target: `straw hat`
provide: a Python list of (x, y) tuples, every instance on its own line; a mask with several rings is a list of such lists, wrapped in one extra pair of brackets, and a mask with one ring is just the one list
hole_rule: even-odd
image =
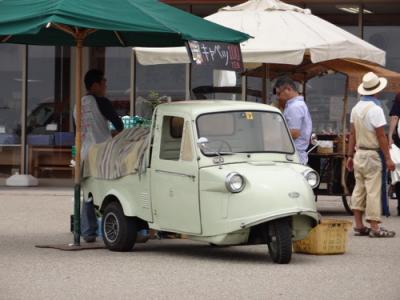
[(358, 93), (361, 95), (374, 95), (378, 93), (384, 89), (387, 85), (388, 82), (386, 78), (380, 77), (378, 77), (375, 73), (371, 72), (367, 72), (363, 77), (362, 83), (359, 85), (358, 89)]

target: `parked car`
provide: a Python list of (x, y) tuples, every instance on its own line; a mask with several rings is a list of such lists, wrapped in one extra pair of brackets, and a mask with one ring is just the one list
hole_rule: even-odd
[(131, 174), (115, 180), (110, 180), (88, 177), (83, 180), (82, 185), (85, 197), (93, 197), (95, 205), (102, 214), (102, 232), (105, 245), (112, 251), (130, 251), (135, 244), (139, 231), (147, 228), (183, 234), (189, 239), (214, 245), (240, 245), (267, 244), (271, 259), (277, 263), (289, 263), (292, 253), (292, 240), (303, 239), (318, 222), (318, 217), (313, 190), (319, 183), (319, 175), (310, 168), (300, 164), (284, 118), (278, 109), (267, 105), (237, 101), (185, 101), (159, 105), (154, 111), (145, 158), (146, 171), (141, 174)]

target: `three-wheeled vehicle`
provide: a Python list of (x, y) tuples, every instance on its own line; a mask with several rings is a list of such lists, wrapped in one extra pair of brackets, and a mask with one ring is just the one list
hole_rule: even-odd
[(279, 110), (269, 105), (237, 101), (184, 101), (156, 106), (153, 116), (152, 124), (146, 139), (147, 146), (143, 154), (142, 167), (135, 172), (113, 180), (91, 176), (84, 178), (82, 184), (84, 197), (92, 197), (96, 206), (102, 214), (102, 232), (105, 245), (112, 251), (130, 251), (134, 245), (140, 229), (152, 229), (183, 234), (189, 239), (216, 245), (238, 245), (267, 244), (272, 261), (279, 263), (289, 263), (292, 253), (292, 240), (303, 239), (318, 222), (318, 217), (313, 190), (319, 183), (319, 175), (309, 167), (300, 164), (286, 124)]

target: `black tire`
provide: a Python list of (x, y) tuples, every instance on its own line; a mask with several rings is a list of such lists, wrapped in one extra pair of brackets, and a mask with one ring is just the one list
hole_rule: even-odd
[(350, 207), (349, 200), (350, 200), (350, 196), (342, 195), (342, 199), (343, 205), (346, 211), (349, 215), (353, 215), (353, 213)]
[[(355, 181), (354, 172), (348, 172), (348, 170), (346, 168), (345, 175), (345, 179), (347, 188), (349, 193), (352, 194), (353, 191), (355, 186)], [(353, 215), (353, 213), (350, 207), (350, 202), (351, 196), (342, 195), (342, 202), (344, 207), (346, 211), (349, 215)]]
[(290, 262), (292, 254), (292, 231), (289, 223), (289, 219), (285, 218), (286, 219), (280, 219), (269, 222), (268, 227), (268, 246), (269, 254), (272, 259), (275, 263), (282, 264), (287, 264)]
[(133, 247), (135, 243), (137, 235), (137, 224), (135, 218), (130, 217), (126, 217), (123, 212), (121, 205), (117, 202), (112, 202), (106, 206), (103, 216), (102, 228), (103, 240), (107, 248), (112, 251), (119, 251), (121, 252), (130, 251)]
[(229, 245), (218, 245), (213, 243), (209, 243), (209, 247), (210, 246), (214, 248), (226, 248), (231, 246)]

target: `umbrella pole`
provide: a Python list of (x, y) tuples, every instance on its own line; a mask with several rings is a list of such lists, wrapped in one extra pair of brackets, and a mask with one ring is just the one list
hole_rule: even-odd
[(75, 164), (74, 189), (74, 246), (80, 246), (80, 227), (81, 191), (80, 187), (81, 171), (81, 85), (82, 63), (82, 50), (83, 40), (78, 39), (76, 45), (76, 60), (75, 73), (76, 103), (76, 135), (75, 139), (76, 155), (75, 159), (76, 165)]

